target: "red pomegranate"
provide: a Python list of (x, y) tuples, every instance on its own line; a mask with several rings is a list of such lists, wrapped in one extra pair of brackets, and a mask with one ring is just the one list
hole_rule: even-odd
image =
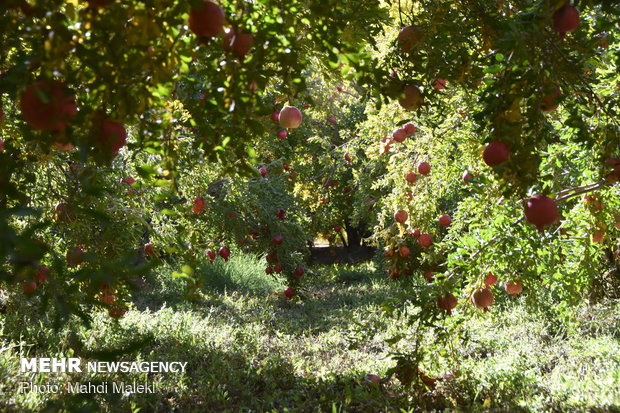
[(541, 233), (545, 227), (554, 224), (559, 218), (559, 214), (556, 202), (552, 199), (544, 195), (535, 195), (528, 200), (525, 206), (525, 214), (526, 220), (536, 226)]
[(277, 246), (281, 245), (283, 242), (283, 237), (279, 235), (272, 237), (272, 243)]
[(284, 106), (279, 114), (279, 121), (282, 126), (286, 128), (291, 129), (297, 128), (301, 125), (302, 121), (302, 115), (300, 111), (296, 107), (292, 106)]
[(334, 232), (339, 233), (342, 231), (342, 227), (339, 225), (337, 225), (333, 227)]
[(223, 258), (225, 262), (227, 262), (231, 254), (230, 249), (226, 246), (224, 246), (219, 249), (219, 255)]
[(399, 99), (399, 103), (405, 110), (414, 111), (418, 109), (423, 103), (423, 96), (420, 90), (417, 86), (411, 85), (406, 85), (401, 93), (401, 97)]
[(265, 258), (268, 263), (277, 262), (278, 260), (278, 256), (276, 252), (271, 252), (273, 253), (268, 253)]
[(434, 272), (429, 270), (423, 272), (423, 276), (428, 283), (429, 283), (433, 282), (434, 278)]
[(579, 11), (573, 6), (567, 4), (556, 11), (553, 16), (553, 29), (561, 34), (564, 34), (576, 30), (579, 25), (580, 18)]
[(42, 283), (46, 282), (49, 275), (50, 270), (49, 267), (45, 266), (40, 266), (37, 270), (34, 276), (34, 278), (38, 281)]
[(352, 161), (352, 158), (350, 157), (349, 152), (346, 152), (344, 155), (345, 162), (346, 161), (349, 165)]
[(267, 275), (271, 275), (273, 272), (273, 271), (272, 267), (267, 267), (265, 268), (265, 272)]
[(404, 26), (400, 31), (398, 35), (397, 40), (398, 45), (403, 52), (409, 52), (414, 48), (418, 46), (423, 37), (423, 33), (421, 29), (417, 27), (413, 26)]
[(408, 136), (413, 136), (416, 132), (417, 128), (416, 127), (413, 123), (409, 122), (404, 125), (403, 126)]
[(410, 249), (408, 246), (404, 245), (402, 245), (399, 250), (399, 253), (400, 257), (404, 258), (408, 258), (410, 254)]
[(417, 175), (413, 172), (408, 172), (405, 177), (406, 181), (410, 184), (412, 184), (416, 182), (417, 180)]
[(200, 214), (204, 211), (205, 207), (205, 202), (203, 198), (201, 197), (196, 197), (193, 202), (193, 213), (196, 214)]
[(273, 271), (276, 273), (281, 273), (283, 270), (283, 268), (281, 264), (275, 264), (273, 268)]
[(415, 229), (412, 233), (413, 237), (418, 238), (421, 236), (421, 231), (419, 229)]
[(288, 132), (285, 130), (280, 130), (279, 132), (278, 130), (277, 136), (279, 140), (285, 140), (287, 137), (288, 136)]
[(426, 248), (431, 246), (432, 244), (432, 236), (429, 234), (423, 233), (425, 234), (421, 234), (418, 239), (418, 244), (422, 247)]
[(190, 11), (189, 24), (190, 30), (199, 37), (214, 37), (219, 35), (223, 30), (225, 17), (223, 9), (217, 4), (211, 1), (203, 1), (199, 8), (193, 9)]
[(283, 209), (277, 209), (276, 211), (276, 215), (280, 220), (284, 220), (286, 217), (286, 211)]
[(271, 120), (276, 123), (279, 122), (279, 112), (273, 112), (271, 116)]
[(211, 250), (207, 250), (205, 253), (209, 259), (211, 264), (212, 264), (216, 257), (216, 253), (215, 252)]
[(393, 140), (400, 143), (404, 142), (407, 137), (407, 133), (405, 129), (403, 128), (399, 128), (395, 130), (394, 130), (392, 134), (392, 136)]
[(495, 141), (488, 144), (485, 149), (483, 153), (483, 159), (486, 164), (491, 167), (499, 165), (505, 162), (509, 159), (510, 155), (510, 148), (504, 142)]
[(237, 33), (231, 30), (224, 36), (223, 41), (224, 49), (228, 51), (232, 51), (238, 58), (242, 60), (250, 51), (254, 42), (253, 34), (245, 33), (241, 32)]
[(487, 287), (489, 287), (493, 285), (497, 282), (498, 278), (498, 277), (491, 272), (489, 272), (485, 278), (484, 283)]
[(107, 153), (114, 155), (118, 154), (119, 150), (126, 144), (127, 134), (125, 127), (122, 123), (117, 122), (110, 118), (106, 118), (96, 125), (96, 130), (95, 134), (97, 137), (97, 142), (96, 144), (99, 149)]
[(338, 123), (337, 122), (337, 121), (336, 117), (332, 116), (328, 118), (328, 122), (334, 124)]
[(156, 253), (154, 244), (153, 243), (149, 243), (144, 246), (144, 252), (145, 256), (152, 257), (156, 257)]
[(268, 172), (267, 168), (263, 167), (262, 166), (259, 170), (260, 173), (263, 178), (265, 178), (268, 173)]
[(23, 117), (32, 128), (39, 130), (58, 132), (63, 130), (77, 114), (77, 106), (75, 103), (75, 97), (68, 92), (64, 84), (58, 81), (38, 81), (25, 89), (20, 100), (20, 108)]
[(446, 88), (446, 80), (441, 78), (435, 78), (433, 81), (433, 88), (437, 90), (442, 90)]
[(398, 210), (394, 215), (394, 219), (397, 223), (402, 224), (404, 224), (408, 219), (408, 214), (406, 211), (402, 210)]
[(484, 309), (484, 311), (489, 311), (488, 307), (492, 305), (494, 301), (494, 297), (492, 293), (489, 289), (485, 288), (479, 288), (471, 295), (471, 300), (475, 307)]
[(294, 288), (290, 287), (284, 290), (284, 295), (287, 299), (291, 299), (295, 296), (296, 292)]
[(37, 287), (37, 285), (36, 281), (24, 281), (22, 284), (22, 288), (25, 294), (29, 295), (34, 293)]
[(522, 292), (523, 288), (523, 287), (520, 281), (507, 281), (505, 284), (505, 291), (509, 294), (513, 296), (515, 296)]
[(448, 315), (452, 315), (452, 308), (453, 310), (456, 306), (458, 302), (457, 298), (452, 294), (451, 293), (447, 293), (446, 295), (438, 297), (438, 307), (446, 311)]
[(431, 169), (431, 165), (427, 162), (421, 162), (418, 167), (418, 172), (423, 175), (426, 176), (430, 173)]
[(305, 273), (305, 271), (303, 267), (299, 266), (297, 266), (294, 271), (294, 273), (295, 277), (299, 280)]
[(451, 224), (451, 217), (447, 214), (442, 214), (438, 219), (439, 224), (445, 227), (449, 227)]

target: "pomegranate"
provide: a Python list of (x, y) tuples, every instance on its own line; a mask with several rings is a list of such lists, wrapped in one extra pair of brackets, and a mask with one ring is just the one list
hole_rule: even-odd
[(212, 265), (216, 257), (216, 253), (215, 252), (211, 250), (207, 250), (206, 253), (206, 254), (209, 259)]
[(123, 178), (121, 179), (121, 183), (128, 184), (126, 185), (131, 185), (135, 183), (135, 179), (133, 177), (129, 176), (130, 177)]
[(564, 34), (576, 30), (579, 25), (580, 18), (579, 11), (573, 6), (567, 4), (556, 11), (553, 16), (553, 30), (563, 35)]
[(280, 116), (279, 112), (273, 112), (271, 116), (271, 120), (274, 122), (278, 123), (279, 121), (279, 114)]
[(217, 37), (223, 30), (225, 17), (223, 9), (217, 4), (211, 1), (203, 1), (200, 7), (190, 11), (189, 24), (190, 30), (196, 35), (200, 37)]
[(96, 125), (96, 130), (95, 134), (98, 138), (96, 144), (97, 148), (107, 153), (114, 155), (118, 154), (119, 150), (126, 144), (127, 134), (124, 124), (115, 121), (110, 118), (106, 118)]
[(152, 257), (156, 257), (156, 253), (154, 244), (153, 243), (149, 243), (144, 246), (144, 252), (145, 256)]
[(277, 246), (281, 245), (283, 242), (283, 237), (279, 235), (272, 237), (272, 243)]
[(349, 152), (346, 152), (344, 155), (345, 162), (346, 161), (349, 165), (352, 161), (352, 158), (350, 157)]
[(263, 167), (262, 166), (259, 170), (260, 173), (263, 178), (265, 178), (268, 173), (268, 172), (267, 168)]
[(544, 112), (548, 112), (556, 110), (559, 105), (559, 99), (561, 96), (561, 92), (559, 87), (555, 87), (548, 95), (543, 96), (541, 106), (541, 110)]
[(279, 121), (282, 126), (286, 128), (291, 129), (297, 128), (301, 125), (302, 121), (302, 115), (300, 111), (296, 107), (292, 106), (284, 106), (280, 112), (279, 117)]
[(446, 80), (441, 78), (435, 78), (433, 81), (433, 88), (437, 90), (442, 90), (446, 88)]
[(276, 273), (281, 273), (283, 269), (282, 265), (280, 264), (275, 264), (273, 268), (273, 271)]
[(527, 201), (525, 208), (525, 214), (526, 220), (536, 226), (541, 233), (545, 227), (554, 224), (559, 218), (559, 214), (556, 202), (552, 199), (544, 195), (535, 195)]
[(523, 288), (521, 282), (519, 281), (507, 281), (505, 284), (505, 291), (509, 294), (513, 296), (515, 296), (522, 292)]
[(401, 143), (404, 142), (407, 137), (407, 133), (405, 129), (403, 128), (399, 128), (395, 130), (394, 130), (392, 134), (392, 139), (397, 142)]
[(505, 162), (509, 159), (510, 155), (510, 148), (504, 142), (495, 141), (488, 144), (484, 150), (483, 155), (483, 159), (486, 164), (491, 167), (499, 165)]
[(399, 253), (400, 257), (404, 258), (408, 258), (410, 254), (410, 248), (405, 245), (402, 245), (399, 250)]
[(417, 175), (413, 172), (408, 172), (405, 177), (406, 181), (410, 184), (412, 184), (416, 182), (417, 180)]
[(412, 85), (408, 85), (403, 88), (403, 90), (399, 99), (399, 103), (405, 110), (414, 111), (418, 109), (423, 103), (423, 96), (420, 90), (417, 86)]
[(230, 249), (226, 246), (224, 246), (219, 249), (219, 254), (224, 260), (226, 262), (228, 261), (231, 254)]
[(423, 37), (423, 33), (421, 29), (417, 27), (413, 26), (404, 26), (400, 31), (397, 38), (397, 42), (400, 48), (404, 52), (409, 52), (414, 48), (418, 46)]
[(75, 216), (71, 213), (69, 204), (68, 204), (64, 202), (60, 202), (55, 205), (54, 209), (56, 214), (56, 219), (59, 221), (71, 222), (71, 221), (75, 220)]
[(407, 136), (413, 136), (416, 132), (417, 128), (416, 127), (413, 123), (409, 122), (404, 125), (403, 126), (407, 134)]
[(425, 234), (421, 234), (418, 239), (418, 244), (422, 247), (426, 248), (431, 246), (432, 244), (432, 237), (430, 234), (424, 233)]
[(294, 288), (290, 287), (284, 290), (284, 295), (287, 299), (291, 299), (295, 296), (296, 292)]
[(49, 267), (45, 266), (39, 266), (34, 276), (35, 279), (41, 283), (46, 282), (49, 275), (50, 270)]
[(471, 295), (471, 300), (475, 307), (484, 309), (484, 311), (489, 311), (488, 307), (492, 305), (494, 301), (494, 297), (492, 293), (489, 289), (485, 288), (479, 288)]
[(273, 272), (273, 271), (272, 267), (267, 267), (265, 268), (265, 272), (267, 275), (271, 275)]
[(334, 232), (339, 233), (342, 231), (342, 227), (339, 225), (337, 225), (333, 227)]
[(418, 167), (418, 172), (423, 175), (426, 176), (430, 173), (431, 169), (431, 165), (427, 162), (421, 162)]
[(279, 140), (285, 140), (287, 137), (288, 136), (288, 132), (285, 130), (280, 130), (279, 132), (278, 130), (277, 136)]
[(290, 165), (286, 163), (283, 164), (283, 169), (288, 172), (289, 170), (290, 172)]
[(419, 229), (415, 229), (412, 233), (413, 237), (418, 238), (421, 236), (421, 231)]
[(305, 273), (305, 271), (303, 267), (299, 266), (297, 266), (294, 271), (294, 273), (295, 277), (299, 280)]
[(489, 272), (485, 278), (484, 283), (487, 287), (490, 287), (496, 283), (498, 279), (498, 277), (491, 272)]
[(271, 252), (273, 253), (268, 253), (266, 256), (266, 260), (268, 263), (277, 262), (278, 260), (278, 256), (276, 252)]
[(69, 94), (64, 84), (58, 81), (38, 81), (25, 89), (20, 101), (20, 108), (23, 117), (30, 126), (37, 130), (52, 131), (57, 132), (62, 131), (77, 114), (77, 106), (75, 103), (75, 97)]
[(394, 219), (397, 223), (402, 224), (404, 224), (408, 219), (408, 214), (406, 211), (402, 210), (398, 210), (394, 215)]
[(428, 283), (429, 283), (433, 282), (434, 278), (434, 272), (429, 270), (423, 272), (423, 276)]
[(22, 283), (22, 288), (25, 294), (29, 295), (33, 293), (36, 289), (37, 288), (37, 284), (36, 281), (26, 281)]
[(223, 46), (226, 51), (232, 51), (238, 58), (242, 60), (249, 52), (254, 42), (253, 35), (248, 33), (238, 32), (231, 30), (223, 36)]
[(205, 202), (203, 198), (201, 197), (196, 197), (193, 202), (193, 213), (196, 214), (200, 214), (204, 211), (205, 207)]
[(276, 211), (276, 215), (280, 220), (284, 220), (286, 217), (286, 211), (283, 209), (277, 209)]
[(438, 219), (439, 224), (445, 227), (449, 227), (451, 224), (451, 217), (447, 214), (442, 214)]
[(452, 294), (451, 293), (447, 293), (446, 295), (438, 297), (438, 307), (446, 311), (448, 315), (452, 315), (452, 308), (453, 310), (456, 306), (458, 302), (457, 298)]
[(337, 122), (337, 121), (336, 117), (332, 116), (328, 118), (328, 122), (334, 124), (338, 123)]
[(381, 380), (379, 376), (374, 374), (366, 374), (364, 377), (365, 384), (366, 383), (372, 385), (378, 386), (381, 384)]

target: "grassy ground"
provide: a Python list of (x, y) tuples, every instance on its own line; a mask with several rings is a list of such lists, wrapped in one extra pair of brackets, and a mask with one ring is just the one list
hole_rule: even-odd
[[(529, 311), (517, 300), (492, 313), (469, 320), (461, 329), (470, 337), (447, 353), (438, 352), (433, 375), (459, 371), (456, 378), (440, 382), (435, 390), (415, 393), (402, 388), (394, 377), (378, 387), (364, 383), (364, 375), (371, 372), (385, 378), (387, 370), (394, 365), (384, 340), (407, 329), (401, 320), (385, 318), (380, 304), (397, 293), (399, 284), (388, 284), (368, 263), (354, 267), (317, 267), (309, 277), (302, 301), (286, 301), (273, 292), (282, 290), (282, 284), (264, 274), (262, 263), (247, 257), (236, 257), (227, 265), (205, 266), (200, 272), (204, 281), (201, 290), (186, 301), (185, 279), (171, 277), (168, 270), (148, 281), (132, 308), (118, 324), (102, 313), (96, 315), (91, 330), (75, 324), (57, 332), (41, 327), (34, 317), (17, 317), (11, 310), (0, 316), (0, 410), (21, 411), (66, 408), (72, 410), (145, 411), (414, 411), (443, 408), (465, 411), (620, 411), (620, 309), (617, 303), (576, 308), (572, 317), (562, 321)], [(21, 355), (49, 357), (78, 356), (83, 358), (113, 356), (115, 351), (140, 341), (143, 345), (124, 355), (123, 360), (187, 361), (186, 374), (117, 375), (37, 374), (35, 382), (116, 381), (147, 380), (156, 385), (157, 394), (101, 395), (94, 397), (68, 395), (16, 394), (17, 383), (26, 379), (18, 374)], [(424, 339), (432, 347), (433, 336)], [(401, 350), (411, 344), (404, 340)]]

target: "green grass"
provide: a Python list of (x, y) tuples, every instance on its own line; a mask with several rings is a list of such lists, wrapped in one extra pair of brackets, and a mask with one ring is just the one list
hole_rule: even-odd
[[(430, 350), (429, 374), (440, 376), (449, 371), (457, 372), (457, 379), (440, 382), (435, 391), (416, 392), (403, 388), (394, 377), (377, 389), (362, 382), (366, 372), (384, 376), (394, 364), (384, 340), (407, 329), (402, 320), (386, 318), (379, 306), (398, 292), (399, 284), (386, 282), (369, 263), (354, 267), (314, 267), (306, 281), (302, 300), (286, 301), (279, 296), (283, 283), (264, 274), (262, 263), (249, 257), (238, 257), (227, 264), (205, 265), (198, 270), (201, 289), (186, 301), (187, 279), (171, 277), (172, 269), (167, 269), (147, 282), (132, 308), (120, 322), (111, 321), (104, 312), (97, 313), (89, 330), (75, 322), (58, 332), (42, 327), (33, 318), (10, 312), (0, 316), (0, 411), (39, 411), (46, 405), (51, 408), (118, 411), (365, 411), (414, 411), (436, 408), (450, 408), (462, 411), (620, 411), (620, 311), (617, 304), (579, 307), (567, 322), (525, 308), (518, 300), (466, 322), (461, 328), (469, 337), (446, 353), (433, 353), (433, 335), (423, 338)], [(187, 374), (154, 374), (147, 379), (157, 384), (158, 394), (135, 394), (131, 396), (105, 395), (81, 398), (64, 394), (49, 398), (39, 394), (15, 394), (16, 382), (24, 379), (17, 374), (20, 355), (49, 357), (74, 354), (84, 358), (110, 355), (136, 341), (145, 344), (123, 356), (124, 360), (188, 361)], [(83, 376), (37, 376), (38, 381), (125, 381), (144, 378), (144, 374)], [(411, 345), (411, 340), (398, 344), (401, 349)]]

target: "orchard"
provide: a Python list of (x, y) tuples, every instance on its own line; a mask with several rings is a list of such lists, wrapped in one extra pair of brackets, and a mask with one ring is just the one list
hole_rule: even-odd
[[(0, 27), (0, 345), (3, 349), (0, 407), (7, 410), (158, 411), (305, 411), (548, 410), (612, 411), (620, 407), (620, 136), (620, 3), (611, 0), (325, 1), (229, 1), (1, 0)], [(183, 374), (60, 374), (62, 391), (55, 393), (19, 391), (21, 358), (74, 357), (87, 361), (187, 361)], [(143, 380), (158, 384), (157, 392), (120, 397), (108, 390), (88, 400), (67, 385), (73, 381), (111, 382)], [(515, 348), (518, 338), (535, 348), (531, 357)], [(592, 341), (591, 361), (582, 354), (583, 336)], [(569, 362), (554, 352), (584, 357)]]

